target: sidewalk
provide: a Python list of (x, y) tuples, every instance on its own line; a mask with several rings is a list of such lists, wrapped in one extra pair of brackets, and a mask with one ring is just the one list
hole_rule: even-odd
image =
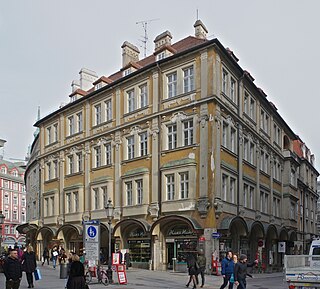
[[(188, 279), (187, 273), (183, 273), (166, 271), (151, 271), (140, 269), (130, 268), (127, 272), (128, 285), (119, 285), (117, 278), (116, 273), (113, 274), (113, 278), (116, 283), (108, 286), (107, 288), (120, 288), (122, 287), (126, 289), (171, 289), (186, 288), (185, 285), (187, 283)], [(59, 278), (60, 274), (60, 269), (59, 265), (55, 270), (50, 266), (43, 266), (39, 265), (42, 276), (42, 280), (34, 281), (35, 288), (48, 289), (63, 289), (65, 285), (65, 280)], [(285, 283), (282, 282), (283, 277), (283, 273), (272, 273), (270, 274), (255, 274), (253, 279), (248, 278), (248, 289), (254, 288), (265, 289), (269, 289), (273, 288), (278, 289), (286, 289)], [(222, 276), (206, 275), (206, 283), (204, 288), (211, 288), (215, 289), (220, 287), (222, 283)], [(20, 288), (23, 289), (28, 287), (27, 283), (25, 273), (23, 273), (23, 277)], [(5, 288), (4, 284), (5, 280), (4, 275), (0, 272), (0, 288)], [(106, 288), (101, 284), (89, 284), (90, 289)]]

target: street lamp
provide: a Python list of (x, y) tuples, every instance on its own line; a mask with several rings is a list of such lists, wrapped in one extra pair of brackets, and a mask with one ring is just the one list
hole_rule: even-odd
[(107, 276), (111, 283), (113, 283), (112, 270), (111, 266), (112, 262), (111, 251), (111, 232), (112, 226), (111, 228), (113, 217), (114, 219), (114, 208), (111, 199), (109, 199), (107, 204), (105, 208), (108, 221), (109, 229), (109, 238), (108, 263)]
[(2, 243), (1, 245), (2, 241), (2, 224), (4, 224), (5, 216), (5, 214), (4, 216), (1, 209), (0, 212), (0, 254), (2, 250), (1, 249)]

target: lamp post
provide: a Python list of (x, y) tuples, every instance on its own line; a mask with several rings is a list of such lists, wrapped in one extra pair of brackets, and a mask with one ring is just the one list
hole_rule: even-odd
[(114, 208), (111, 199), (109, 199), (107, 204), (105, 208), (108, 221), (109, 229), (109, 239), (108, 258), (108, 265), (107, 274), (108, 278), (110, 281), (110, 283), (113, 283), (112, 271), (111, 264), (112, 266), (111, 248), (111, 232), (112, 226), (111, 228), (113, 217), (114, 219)]
[(5, 216), (5, 214), (4, 216), (1, 209), (0, 212), (0, 254), (2, 250), (2, 225), (4, 224)]

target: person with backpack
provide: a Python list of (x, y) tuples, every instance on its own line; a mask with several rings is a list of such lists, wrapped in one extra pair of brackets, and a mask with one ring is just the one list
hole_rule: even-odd
[(232, 289), (233, 287), (233, 282), (230, 282), (230, 279), (234, 273), (234, 266), (233, 255), (232, 251), (228, 251), (226, 254), (226, 257), (222, 260), (221, 267), (221, 273), (223, 277), (223, 283), (220, 288), (220, 289), (224, 289), (228, 284), (229, 283), (228, 289)]

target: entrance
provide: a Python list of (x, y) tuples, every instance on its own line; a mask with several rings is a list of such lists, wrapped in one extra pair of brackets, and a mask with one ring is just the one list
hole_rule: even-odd
[(173, 259), (175, 255), (174, 252), (174, 242), (169, 242), (171, 243), (166, 243), (167, 251), (167, 259), (168, 269), (173, 269)]

